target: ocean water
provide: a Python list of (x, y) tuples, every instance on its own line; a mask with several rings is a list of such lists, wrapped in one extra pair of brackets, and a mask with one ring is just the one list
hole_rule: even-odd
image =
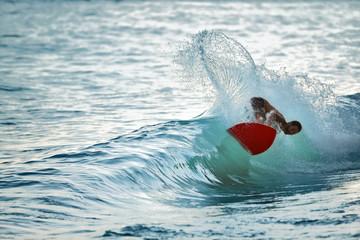
[[(0, 239), (188, 239), (360, 239), (360, 1), (84, 1), (2, 1), (0, 8)], [(289, 120), (298, 119), (303, 125), (302, 133), (292, 136), (278, 134), (272, 147), (262, 155), (250, 156), (226, 133), (226, 129), (237, 123), (254, 121), (248, 100), (254, 96), (263, 96)]]

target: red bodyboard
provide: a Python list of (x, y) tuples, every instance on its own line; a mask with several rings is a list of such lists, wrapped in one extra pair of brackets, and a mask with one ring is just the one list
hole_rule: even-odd
[(276, 135), (276, 131), (274, 128), (264, 125), (256, 123), (243, 123), (235, 125), (227, 130), (247, 151), (253, 155), (259, 154), (267, 150), (272, 144), (274, 140)]

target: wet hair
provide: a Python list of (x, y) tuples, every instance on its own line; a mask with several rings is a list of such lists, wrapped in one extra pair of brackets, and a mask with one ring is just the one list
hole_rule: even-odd
[(301, 123), (297, 121), (292, 121), (291, 124), (297, 126), (299, 130), (299, 133), (301, 131), (302, 127)]

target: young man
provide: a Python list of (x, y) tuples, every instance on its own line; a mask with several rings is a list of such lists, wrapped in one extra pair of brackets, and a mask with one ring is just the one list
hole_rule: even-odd
[[(266, 125), (271, 126), (272, 123), (275, 122), (279, 124), (280, 128), (284, 133), (289, 135), (293, 135), (301, 131), (302, 127), (300, 123), (301, 122), (296, 121), (288, 122), (287, 123), (283, 115), (276, 109), (266, 100), (264, 98), (258, 97), (255, 97), (251, 98), (251, 103), (256, 119), (256, 123), (265, 124), (266, 120), (267, 120), (267, 121)], [(267, 113), (268, 115), (268, 120), (267, 118)]]

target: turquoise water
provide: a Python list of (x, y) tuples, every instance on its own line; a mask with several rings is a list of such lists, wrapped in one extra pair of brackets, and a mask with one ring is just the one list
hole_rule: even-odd
[[(360, 239), (360, 83), (359, 79), (360, 69), (360, 3), (356, 1), (295, 1), (290, 3), (278, 1), (49, 1), (0, 1), (0, 189), (0, 238), (5, 239), (192, 239), (341, 239)], [(254, 121), (249, 101), (252, 96), (263, 96), (282, 112), (287, 120), (299, 120), (303, 125), (303, 132), (294, 136), (278, 134), (272, 147), (265, 153), (255, 156), (248, 155), (225, 130), (236, 123)]]

